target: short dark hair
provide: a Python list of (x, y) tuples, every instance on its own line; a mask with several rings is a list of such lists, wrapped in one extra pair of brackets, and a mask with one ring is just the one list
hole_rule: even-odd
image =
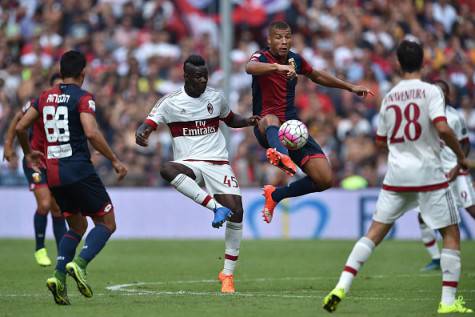
[(397, 49), (397, 57), (401, 67), (402, 71), (405, 72), (410, 73), (418, 71), (422, 68), (423, 60), (424, 55), (422, 45), (416, 41), (408, 40), (403, 40), (399, 45)]
[(54, 73), (50, 78), (50, 86), (52, 86), (56, 80), (61, 79), (61, 75), (58, 73)]
[(86, 60), (84, 54), (78, 51), (71, 50), (63, 54), (60, 61), (60, 72), (62, 78), (78, 78), (82, 71), (86, 66)]
[(185, 60), (183, 66), (185, 71), (186, 64), (188, 64), (188, 63), (195, 66), (205, 66), (206, 64), (206, 63), (202, 56), (195, 54), (191, 54), (193, 55), (187, 56), (189, 57)]
[(271, 23), (268, 30), (269, 34), (270, 34), (272, 30), (276, 29), (283, 30), (287, 30), (287, 29), (291, 30), (291, 27), (284, 21), (275, 21)]

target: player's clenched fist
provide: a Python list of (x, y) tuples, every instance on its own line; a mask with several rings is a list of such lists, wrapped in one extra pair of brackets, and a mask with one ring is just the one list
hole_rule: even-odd
[(142, 124), (141, 124), (137, 130), (135, 135), (136, 139), (136, 144), (142, 146), (147, 147), (148, 145), (148, 139), (153, 130), (150, 126), (144, 123)]
[(353, 85), (351, 89), (352, 92), (361, 97), (365, 97), (369, 95), (373, 96), (375, 95), (374, 92), (367, 88), (363, 86), (361, 86)]
[(296, 77), (297, 75), (295, 68), (292, 66), (290, 65), (274, 64), (277, 65), (277, 70), (278, 72), (282, 72), (286, 74), (288, 79), (292, 79)]
[(260, 116), (256, 115), (249, 117), (248, 120), (248, 126), (257, 126), (259, 121), (261, 118)]
[(112, 160), (112, 165), (115, 171), (118, 175), (118, 179), (119, 181), (123, 179), (126, 175), (128, 171), (127, 167), (120, 161), (118, 160), (114, 160), (113, 162)]

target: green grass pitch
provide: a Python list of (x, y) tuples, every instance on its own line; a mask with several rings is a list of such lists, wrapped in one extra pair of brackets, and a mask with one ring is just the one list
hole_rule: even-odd
[[(131, 240), (112, 240), (90, 266), (88, 278), (95, 292), (94, 297), (90, 299), (83, 298), (78, 292), (72, 279), (68, 278), (68, 288), (72, 305), (66, 307), (56, 306), (44, 283), (52, 272), (53, 268), (42, 268), (33, 263), (33, 241), (23, 240), (0, 240), (0, 316), (128, 316), (204, 316), (208, 317), (221, 316), (331, 316), (321, 308), (322, 298), (335, 284), (354, 241), (282, 240), (243, 241), (236, 276), (237, 295), (220, 295), (217, 274), (222, 267), (223, 241)], [(429, 259), (421, 243), (412, 241), (385, 241), (375, 252), (354, 282), (351, 294), (342, 302), (333, 316), (434, 316), (440, 299), (441, 281), (440, 272), (420, 273), (419, 269), (425, 265)], [(475, 308), (475, 242), (462, 242), (463, 271), (458, 295), (463, 295), (469, 307)], [(47, 241), (51, 257), (55, 256), (53, 241)]]

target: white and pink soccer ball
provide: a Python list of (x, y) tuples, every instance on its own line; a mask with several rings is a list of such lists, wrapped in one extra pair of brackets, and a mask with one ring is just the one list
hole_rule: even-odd
[(281, 142), (285, 147), (291, 150), (296, 150), (301, 148), (307, 143), (308, 137), (308, 130), (305, 124), (298, 120), (288, 120), (281, 125), (279, 129), (278, 135)]

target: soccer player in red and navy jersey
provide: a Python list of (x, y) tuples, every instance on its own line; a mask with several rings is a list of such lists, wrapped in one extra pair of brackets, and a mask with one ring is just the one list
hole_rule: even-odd
[[(116, 156), (107, 143), (99, 129), (95, 117), (95, 101), (90, 93), (81, 89), (85, 76), (86, 59), (82, 53), (75, 51), (68, 51), (61, 57), (60, 68), (63, 83), (41, 93), (36, 104), (27, 111), (16, 127), (17, 135), (24, 152), (27, 161), (34, 169), (38, 169), (39, 159), (45, 156), (48, 185), (63, 214), (67, 219), (70, 228), (61, 239), (54, 277), (47, 279), (47, 286), (53, 295), (55, 302), (60, 305), (70, 305), (66, 287), (66, 272), (74, 278), (82, 295), (92, 297), (92, 290), (86, 280), (86, 266), (102, 249), (116, 228), (114, 210), (109, 196), (90, 159), (88, 141), (98, 151), (110, 160), (120, 180), (126, 175), (127, 169)], [(43, 153), (31, 149), (28, 141), (27, 128), (34, 124), (38, 119), (41, 123), (45, 136)], [(87, 235), (84, 246), (79, 255), (74, 258), (76, 249), (87, 228), (87, 216), (91, 217), (95, 226)]]
[(264, 186), (265, 206), (263, 212), (264, 220), (269, 223), (272, 219), (274, 208), (284, 198), (300, 196), (310, 193), (324, 191), (332, 186), (332, 171), (328, 161), (319, 144), (310, 135), (306, 145), (298, 150), (287, 150), (281, 143), (278, 137), (278, 130), (282, 122), (293, 119), (298, 119), (296, 108), (294, 104), (297, 75), (303, 75), (320, 85), (348, 90), (360, 96), (374, 95), (372, 91), (365, 87), (355, 85), (339, 79), (325, 72), (314, 70), (304, 58), (298, 54), (291, 51), (291, 30), (288, 24), (282, 21), (272, 22), (269, 28), (268, 39), (268, 48), (257, 52), (253, 54), (246, 66), (246, 72), (252, 75), (253, 113), (262, 117), (254, 132), (259, 143), (267, 149), (267, 156), (270, 163), (285, 171), (288, 175), (293, 176), (296, 171), (296, 164), (304, 171), (307, 176), (284, 187), (276, 187), (269, 185)]
[[(61, 213), (59, 208), (47, 185), (46, 170), (42, 167), (39, 172), (35, 172), (30, 166), (28, 166), (25, 159), (23, 159), (23, 169), (31, 190), (35, 197), (37, 205), (33, 220), (35, 235), (35, 244), (36, 246), (34, 256), (37, 263), (42, 266), (50, 266), (52, 263), (47, 253), (45, 246), (45, 235), (47, 224), (47, 217), (50, 210), (53, 222), (53, 231), (58, 251), (60, 241), (67, 229), (64, 218)], [(30, 100), (16, 113), (9, 126), (5, 137), (4, 148), (4, 159), (11, 163), (17, 159), (14, 147), (14, 141), (16, 136), (15, 129), (18, 122), (30, 107), (36, 103), (38, 99), (34, 98)], [(39, 122), (35, 122), (29, 133), (29, 140), (31, 148), (42, 152), (45, 134)], [(61, 81), (61, 76), (57, 73), (50, 78), (50, 86), (58, 85)], [(43, 159), (43, 165), (46, 165)]]

